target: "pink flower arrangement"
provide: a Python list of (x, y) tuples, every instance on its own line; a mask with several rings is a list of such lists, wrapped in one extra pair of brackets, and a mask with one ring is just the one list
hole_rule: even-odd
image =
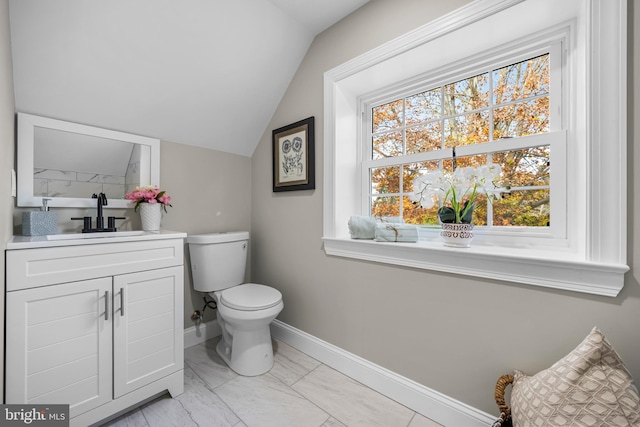
[(166, 207), (168, 206), (173, 207), (170, 203), (171, 198), (164, 190), (160, 190), (158, 186), (140, 186), (125, 195), (125, 199), (135, 202), (134, 211), (136, 211), (141, 203), (158, 204), (158, 203), (162, 204), (164, 211), (167, 212)]

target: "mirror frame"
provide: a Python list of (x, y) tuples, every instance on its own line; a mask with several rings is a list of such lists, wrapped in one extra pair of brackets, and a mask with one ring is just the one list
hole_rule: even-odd
[[(23, 113), (17, 113), (17, 207), (41, 207), (43, 197), (34, 196), (34, 133), (35, 127), (39, 127), (128, 142), (150, 147), (149, 181), (141, 180), (140, 185), (160, 185), (160, 141), (157, 139), (80, 124)], [(92, 208), (96, 206), (95, 200), (90, 198), (45, 197), (49, 199), (48, 206), (53, 207), (67, 207)], [(133, 208), (133, 203), (124, 199), (109, 199), (108, 204), (104, 208)]]

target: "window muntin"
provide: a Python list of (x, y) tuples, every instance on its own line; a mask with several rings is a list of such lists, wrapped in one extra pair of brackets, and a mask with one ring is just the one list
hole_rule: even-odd
[[(485, 198), (480, 198), (474, 210), (474, 223), (492, 228), (526, 227), (531, 230), (549, 228), (551, 215), (550, 160), (551, 149), (563, 136), (551, 131), (552, 113), (550, 107), (550, 98), (559, 106), (560, 92), (551, 89), (560, 87), (560, 74), (555, 72), (556, 85), (551, 85), (551, 61), (560, 61), (560, 46), (552, 46), (541, 54), (537, 53), (523, 60), (515, 60), (505, 65), (487, 67), (485, 71), (417, 93), (368, 107), (371, 132), (368, 137), (371, 156), (362, 165), (369, 186), (367, 208), (373, 217), (402, 216), (406, 222), (424, 225), (438, 225), (436, 208), (426, 209), (414, 206), (408, 196), (412, 191), (412, 180), (419, 174), (438, 168), (452, 170), (452, 157), (457, 149), (456, 166), (477, 166), (491, 162), (502, 164), (505, 187), (501, 198), (489, 204)], [(562, 129), (559, 108), (554, 116), (555, 130)], [(530, 135), (537, 135), (536, 141), (527, 142)], [(565, 188), (557, 188), (556, 193), (565, 192)], [(544, 137), (541, 145), (540, 136)]]

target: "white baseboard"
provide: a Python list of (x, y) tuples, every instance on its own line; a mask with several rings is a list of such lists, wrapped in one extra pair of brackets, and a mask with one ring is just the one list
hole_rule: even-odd
[(498, 417), (493, 416), (406, 378), (295, 328), (275, 319), (271, 325), (272, 337), (277, 339), (295, 348), (357, 381), (415, 411), (445, 426), (486, 427), (491, 425)]
[(221, 335), (222, 331), (216, 319), (208, 322), (200, 322), (195, 325), (184, 330), (184, 348), (188, 348), (206, 341)]

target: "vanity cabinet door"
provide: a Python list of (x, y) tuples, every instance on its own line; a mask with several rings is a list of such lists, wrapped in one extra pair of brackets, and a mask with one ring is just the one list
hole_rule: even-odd
[(123, 395), (183, 368), (183, 266), (115, 276), (114, 280), (114, 397), (117, 398)]
[(76, 416), (111, 400), (112, 350), (111, 296), (112, 278), (108, 277), (10, 292), (6, 296), (7, 317), (6, 330), (6, 403), (23, 404), (27, 403), (70, 404), (70, 417)]

